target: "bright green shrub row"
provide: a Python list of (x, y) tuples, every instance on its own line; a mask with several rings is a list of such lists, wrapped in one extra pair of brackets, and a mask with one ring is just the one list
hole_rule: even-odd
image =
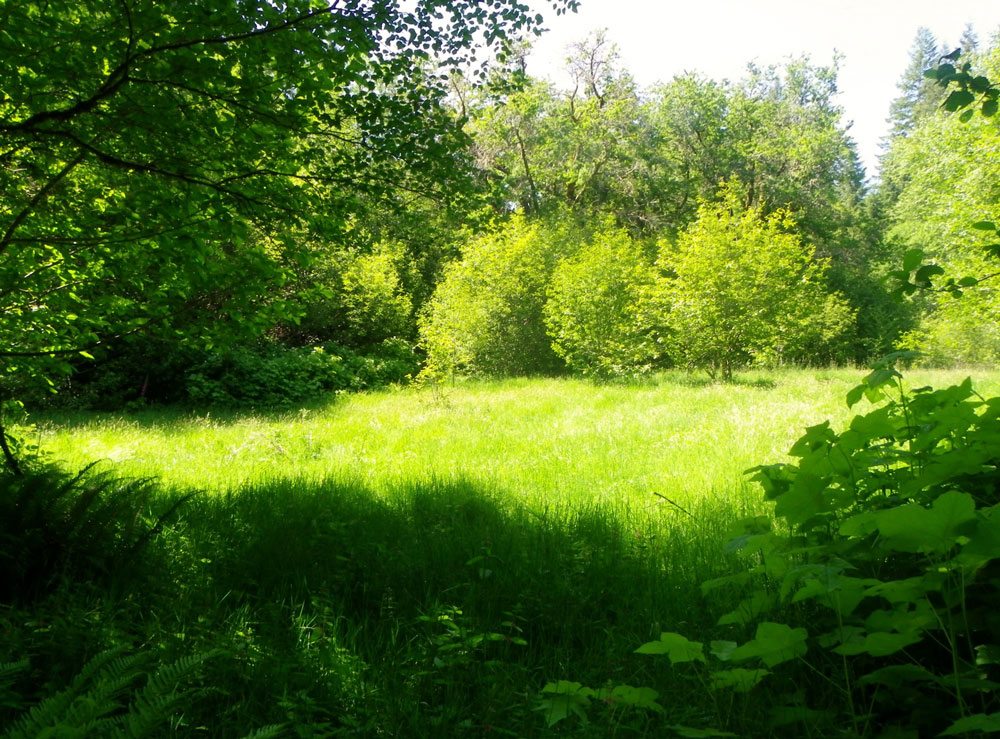
[(450, 265), (420, 321), (421, 342), (428, 355), (428, 374), (518, 375), (564, 368), (586, 375), (607, 376), (635, 374), (670, 365), (700, 368), (729, 379), (736, 368), (767, 363), (825, 364), (849, 358), (856, 313), (841, 295), (826, 287), (827, 261), (815, 258), (814, 250), (797, 235), (795, 222), (785, 210), (766, 214), (761, 208), (745, 205), (746, 194), (737, 182), (723, 186), (716, 201), (702, 204), (697, 220), (675, 241), (664, 239), (654, 248), (635, 240), (625, 231), (606, 223), (593, 232), (564, 223), (531, 222), (517, 215), (501, 229), (467, 243), (462, 259)]

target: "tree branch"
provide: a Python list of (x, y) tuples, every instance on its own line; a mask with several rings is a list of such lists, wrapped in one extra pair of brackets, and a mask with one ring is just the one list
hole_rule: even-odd
[(176, 41), (135, 52), (136, 37), (131, 9), (126, 0), (122, 0), (129, 29), (129, 41), (124, 59), (110, 71), (104, 81), (92, 95), (68, 107), (55, 110), (40, 111), (23, 120), (13, 123), (0, 124), (0, 132), (12, 132), (36, 130), (39, 125), (48, 121), (66, 121), (93, 110), (104, 100), (115, 94), (129, 78), (129, 70), (135, 61), (167, 52), (204, 45), (225, 45), (258, 38), (288, 30), (308, 21), (335, 12), (340, 2), (334, 2), (322, 8), (310, 11), (278, 24), (254, 29), (250, 31), (229, 36), (212, 36)]
[(14, 218), (8, 226), (0, 240), (0, 255), (2, 255), (10, 245), (17, 230), (24, 221), (45, 198), (86, 156), (86, 152), (81, 151), (75, 158), (71, 160), (39, 190), (18, 214)]

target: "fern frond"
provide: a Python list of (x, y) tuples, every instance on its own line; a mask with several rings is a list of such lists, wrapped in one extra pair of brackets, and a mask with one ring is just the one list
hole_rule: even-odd
[(22, 659), (14, 662), (0, 662), (0, 690), (4, 689), (10, 686), (22, 673), (26, 671), (29, 665), (29, 661), (26, 657)]
[(160, 666), (149, 677), (144, 687), (135, 694), (120, 728), (113, 736), (125, 739), (136, 739), (152, 735), (168, 723), (178, 708), (188, 702), (192, 693), (191, 689), (179, 690), (179, 686), (186, 680), (198, 672), (203, 664), (222, 653), (216, 650), (181, 657), (172, 663)]
[(80, 735), (90, 735), (87, 729), (100, 719), (122, 708), (121, 695), (143, 674), (140, 665), (145, 656), (141, 654), (126, 655), (124, 648), (116, 648), (100, 653), (87, 662), (68, 687), (38, 703), (14, 723), (2, 739), (33, 739), (37, 736), (50, 733), (55, 727), (72, 728), (87, 732)]
[(248, 734), (244, 735), (241, 739), (276, 739), (282, 736), (286, 733), (286, 726), (283, 724), (270, 724), (258, 728)]

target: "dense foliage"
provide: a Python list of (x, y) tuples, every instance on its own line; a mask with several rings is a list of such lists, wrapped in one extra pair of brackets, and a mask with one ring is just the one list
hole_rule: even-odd
[[(167, 336), (172, 344), (235, 345), (303, 314), (287, 285), (310, 266), (319, 242), (345, 245), (371, 210), (411, 192), (434, 200), (460, 202), (470, 186), (463, 151), (467, 138), (446, 102), (448, 70), (471, 67), (481, 79), (483, 51), (504, 50), (543, 21), (517, 2), (482, 4), (465, 0), (371, 3), (355, 0), (327, 4), (301, 0), (281, 4), (206, 0), (182, 5), (125, 2), (12, 3), (0, 10), (0, 188), (5, 193), (0, 208), (0, 340), (0, 403), (20, 398), (72, 371), (71, 359), (127, 335)], [(347, 322), (369, 311), (374, 295), (355, 284), (347, 288)], [(14, 464), (1, 431), (7, 465)], [(560, 1), (559, 13), (574, 4)]]
[(606, 228), (598, 232), (573, 255), (561, 261), (552, 275), (545, 307), (545, 321), (554, 351), (563, 358), (570, 369), (585, 375), (614, 376), (644, 373), (665, 364), (661, 321), (655, 312), (656, 294), (661, 281), (658, 273), (642, 246), (623, 229)]
[(745, 207), (741, 189), (734, 183), (722, 191), (720, 202), (703, 205), (695, 222), (680, 237), (675, 247), (665, 246), (659, 261), (670, 275), (664, 290), (665, 322), (670, 326), (672, 351), (679, 364), (707, 369), (711, 375), (731, 380), (734, 369), (754, 363), (801, 363), (831, 361), (845, 355), (838, 349), (854, 318), (850, 305), (838, 294), (829, 292), (824, 284), (828, 261), (816, 259), (812, 249), (802, 244), (789, 213), (778, 210), (765, 217), (760, 207)]
[(531, 223), (520, 217), (513, 217), (502, 230), (476, 238), (465, 246), (462, 258), (449, 264), (424, 316), (421, 326), (421, 342), (428, 354), (428, 374), (461, 372), (484, 375), (515, 375), (551, 371), (558, 367), (558, 360), (550, 346), (543, 321), (546, 289), (560, 254), (566, 247), (568, 236), (558, 225)]

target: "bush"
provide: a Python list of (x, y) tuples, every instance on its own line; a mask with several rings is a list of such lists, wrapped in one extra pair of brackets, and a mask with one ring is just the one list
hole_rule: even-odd
[(420, 341), (428, 356), (427, 374), (452, 373), (497, 376), (552, 372), (562, 367), (562, 362), (552, 350), (543, 319), (546, 291), (557, 261), (567, 250), (568, 233), (562, 227), (527, 222), (522, 216), (515, 216), (498, 231), (473, 240), (465, 246), (460, 260), (449, 265), (420, 322)]
[(576, 254), (561, 261), (553, 273), (545, 309), (545, 321), (554, 351), (574, 370), (586, 375), (611, 376), (632, 374), (650, 370), (661, 361), (661, 350), (650, 305), (650, 293), (657, 281), (657, 272), (640, 247), (622, 230), (605, 229)]
[(663, 292), (672, 334), (671, 352), (677, 362), (729, 379), (737, 367), (756, 364), (825, 362), (838, 356), (838, 346), (854, 322), (854, 312), (840, 295), (827, 292), (823, 282), (828, 263), (814, 258), (814, 251), (796, 236), (791, 215), (780, 210), (766, 216), (759, 207), (744, 207), (739, 186), (732, 183), (723, 187), (718, 202), (702, 204), (697, 221), (681, 235), (675, 249), (663, 243), (660, 263), (671, 276)]
[(406, 381), (418, 371), (419, 360), (412, 347), (404, 341), (396, 339), (383, 342), (364, 355), (333, 345), (323, 347), (287, 348), (276, 345), (264, 345), (255, 349), (243, 348), (213, 355), (190, 371), (187, 378), (188, 399), (197, 403), (267, 407), (281, 407), (315, 400), (323, 394), (334, 391), (363, 390)]

